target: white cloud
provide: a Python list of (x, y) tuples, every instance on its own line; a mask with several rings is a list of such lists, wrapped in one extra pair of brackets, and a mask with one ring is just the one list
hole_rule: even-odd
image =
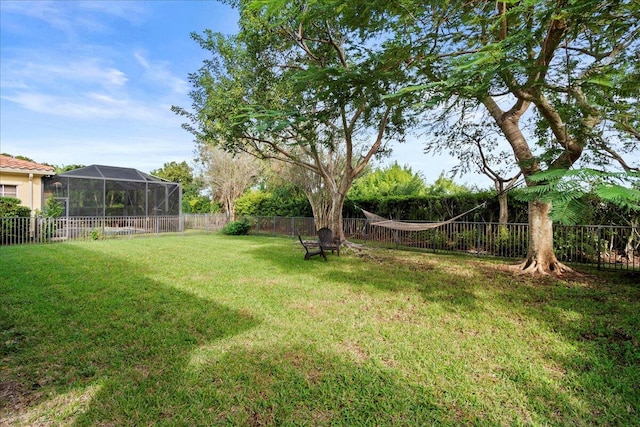
[(142, 65), (143, 68), (148, 69), (150, 68), (150, 65), (148, 61), (145, 57), (143, 52), (134, 52), (134, 56), (140, 65)]
[(44, 22), (52, 28), (64, 33), (69, 37), (76, 37), (78, 33), (87, 30), (94, 32), (103, 32), (110, 28), (102, 22), (104, 16), (110, 16), (136, 24), (142, 22), (147, 15), (147, 8), (144, 3), (136, 1), (71, 1), (43, 0), (31, 1), (24, 0), (18, 1), (2, 2), (2, 13), (7, 14), (15, 14), (24, 16)]
[(164, 113), (160, 110), (128, 99), (117, 99), (107, 94), (95, 93), (85, 93), (72, 97), (58, 96), (34, 92), (22, 92), (9, 96), (2, 96), (2, 98), (17, 104), (26, 109), (35, 112), (49, 115), (80, 119), (116, 119), (121, 118), (150, 121), (158, 119)]
[(22, 59), (15, 59), (10, 66), (6, 68), (6, 72), (15, 80), (19, 78), (23, 81), (28, 81), (36, 83), (52, 83), (58, 81), (66, 81), (75, 84), (79, 82), (88, 83), (104, 86), (123, 86), (129, 80), (124, 72), (116, 68), (101, 64), (100, 60), (96, 58), (81, 58), (64, 63), (60, 62), (42, 63), (31, 61), (25, 61)]
[(207, 2), (174, 2), (110, 1), (60, 1), (32, 0), (10, 1), (0, 0), (2, 24), (0, 75), (0, 91), (2, 120), (1, 135), (2, 151), (60, 165), (97, 163), (134, 167), (144, 171), (160, 167), (166, 162), (193, 158), (193, 137), (180, 126), (184, 119), (172, 113), (169, 106), (188, 104), (189, 87), (185, 75), (202, 53), (191, 53), (197, 49), (188, 38), (189, 32), (201, 25), (215, 24), (227, 14), (212, 14), (193, 16), (193, 11), (218, 10), (218, 6), (209, 6)]
[(139, 23), (143, 21), (147, 15), (148, 9), (144, 2), (138, 1), (103, 1), (78, 1), (77, 4), (82, 14), (86, 14), (87, 11), (117, 17), (132, 23)]
[(36, 160), (58, 165), (83, 164), (81, 165), (99, 164), (124, 167), (131, 167), (146, 172), (162, 167), (164, 163), (174, 161), (179, 162), (193, 159), (194, 144), (183, 130), (172, 126), (168, 127), (157, 126), (147, 129), (138, 129), (129, 126), (124, 122), (118, 133), (89, 136), (82, 133), (75, 134), (72, 129), (63, 135), (57, 134), (49, 135), (45, 138), (24, 136), (13, 139), (7, 144), (3, 144), (3, 152), (24, 155)]
[(4, 14), (18, 14), (42, 21), (50, 25), (51, 27), (66, 33), (73, 33), (73, 25), (67, 11), (60, 7), (62, 2), (48, 1), (44, 0), (42, 1), (26, 1), (2, 2), (2, 10)]
[(171, 64), (166, 61), (155, 61), (153, 62), (147, 59), (145, 53), (137, 50), (133, 55), (141, 66), (145, 69), (145, 76), (149, 81), (164, 87), (168, 88), (173, 92), (183, 95), (187, 94), (190, 88), (188, 83), (171, 72), (170, 68)]
[(166, 104), (174, 104), (183, 98), (189, 91), (188, 83), (171, 73), (169, 63), (160, 61), (150, 61), (140, 52), (135, 52), (134, 57), (145, 71), (136, 73), (132, 68), (133, 81), (119, 68), (105, 63), (109, 60), (89, 57), (69, 59), (66, 63), (56, 59), (25, 54), (32, 58), (40, 58), (39, 62), (25, 57), (12, 58), (2, 62), (1, 98), (18, 105), (27, 110), (49, 115), (79, 119), (102, 118), (108, 119), (127, 118), (147, 121), (155, 119), (166, 120)]

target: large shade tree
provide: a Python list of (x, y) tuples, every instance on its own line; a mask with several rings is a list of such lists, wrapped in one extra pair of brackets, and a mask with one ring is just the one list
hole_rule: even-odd
[[(175, 106), (173, 110), (192, 119), (187, 128), (196, 134), (199, 140), (256, 156), (293, 164), (319, 177), (318, 187), (309, 193), (317, 227), (328, 226), (343, 241), (342, 212), (344, 199), (354, 180), (364, 169), (370, 160), (384, 151), (397, 134), (401, 136), (407, 120), (402, 108), (411, 101), (404, 99), (385, 99), (384, 95), (397, 91), (401, 86), (401, 72), (377, 52), (368, 47), (358, 30), (350, 30), (337, 20), (333, 11), (316, 4), (284, 4), (274, 8), (261, 1), (241, 1), (236, 3), (241, 15), (239, 34), (226, 37), (209, 31), (193, 37), (212, 55), (202, 68), (191, 75), (193, 105), (191, 111)], [(316, 186), (315, 179), (309, 178), (309, 184)]]
[[(556, 206), (563, 205), (560, 192), (549, 191), (551, 183), (563, 183), (562, 176), (588, 164), (607, 171), (638, 172), (638, 162), (625, 159), (625, 155), (637, 150), (640, 139), (640, 113), (637, 100), (640, 94), (640, 2), (634, 1), (562, 0), (482, 1), (353, 1), (348, 3), (336, 0), (325, 4), (340, 12), (342, 22), (349, 22), (373, 38), (384, 38), (383, 49), (414, 75), (415, 83), (397, 94), (420, 92), (431, 117), (439, 112), (438, 123), (452, 130), (462, 117), (472, 114), (493, 121), (507, 141), (517, 166), (533, 195), (529, 205), (529, 242), (527, 259), (521, 265), (522, 270), (535, 273), (561, 273), (567, 269), (554, 255), (551, 212), (554, 198)], [(626, 194), (615, 182), (600, 191), (609, 197), (621, 199)], [(442, 131), (435, 144), (451, 144), (450, 134)], [(598, 173), (579, 175), (606, 179), (622, 175)]]

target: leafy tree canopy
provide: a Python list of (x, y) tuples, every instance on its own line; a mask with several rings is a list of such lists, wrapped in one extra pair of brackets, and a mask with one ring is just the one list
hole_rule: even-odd
[[(640, 84), (640, 3), (633, 1), (604, 2), (597, 0), (543, 0), (483, 2), (454, 1), (440, 2), (403, 1), (351, 2), (330, 1), (325, 6), (335, 8), (351, 26), (380, 41), (377, 46), (414, 76), (414, 82), (391, 96), (401, 96), (418, 91), (422, 96), (422, 105), (429, 110), (430, 119), (425, 126), (436, 138), (430, 139), (426, 149), (464, 155), (465, 147), (461, 140), (461, 129), (491, 122), (499, 131), (513, 154), (510, 164), (518, 166), (530, 187), (542, 182), (529, 176), (545, 170), (567, 171), (585, 167), (615, 172), (618, 183), (625, 182), (622, 189), (637, 186), (637, 177), (632, 172), (640, 170), (637, 157), (640, 140)], [(486, 138), (482, 143), (486, 154), (495, 146), (495, 138)], [(591, 180), (599, 186), (608, 186), (612, 183), (602, 175), (601, 181)], [(567, 210), (563, 198), (557, 198), (556, 208)], [(547, 196), (559, 195), (560, 191), (552, 191)]]
[(356, 177), (360, 175), (370, 160), (384, 153), (389, 145), (402, 139), (406, 128), (410, 125), (412, 116), (404, 113), (414, 103), (410, 97), (384, 99), (385, 95), (398, 91), (405, 83), (403, 70), (370, 48), (360, 32), (350, 29), (339, 20), (334, 11), (317, 2), (270, 4), (261, 0), (232, 2), (238, 7), (241, 17), (239, 34), (228, 37), (209, 31), (192, 36), (210, 55), (201, 69), (189, 76), (194, 88), (191, 94), (193, 113), (177, 106), (172, 110), (190, 119), (185, 127), (196, 135), (199, 143), (220, 146), (232, 152), (244, 151), (262, 159), (270, 159), (298, 166), (301, 175), (310, 173), (318, 178), (305, 177), (304, 182), (313, 185), (305, 190), (311, 202), (317, 222), (331, 227), (339, 238), (343, 237), (341, 215), (344, 198)]
[(17, 156), (12, 155), (8, 153), (0, 153), (0, 154), (4, 156), (11, 157), (21, 160), (29, 161), (31, 162), (35, 162), (34, 160), (28, 157), (19, 155)]
[(193, 168), (185, 161), (179, 162), (172, 161), (164, 164), (162, 168), (156, 169), (151, 171), (151, 175), (165, 179), (172, 182), (177, 182), (181, 184), (183, 193), (182, 200), (182, 211), (190, 213), (206, 213), (211, 212), (214, 207), (211, 202), (211, 199), (202, 194), (205, 186), (202, 180), (195, 176)]
[(427, 187), (422, 176), (418, 173), (414, 173), (408, 165), (402, 166), (396, 162), (385, 168), (377, 168), (374, 171), (356, 179), (349, 194), (350, 197), (363, 198), (370, 198), (392, 196), (418, 196), (423, 195), (427, 192)]
[[(413, 82), (389, 97), (421, 94), (423, 106), (430, 116), (425, 125), (426, 131), (438, 137), (429, 139), (429, 150), (445, 147), (455, 153), (459, 152), (459, 142), (451, 131), (472, 123), (493, 122), (513, 154), (512, 161), (518, 168), (528, 187), (537, 187), (529, 205), (529, 224), (531, 228), (527, 259), (520, 266), (530, 273), (559, 274), (569, 269), (558, 261), (553, 252), (552, 217), (566, 216), (576, 209), (576, 204), (560, 196), (563, 192), (534, 175), (544, 172), (565, 174), (550, 183), (570, 182), (574, 170), (593, 166), (606, 172), (595, 184), (608, 189), (599, 193), (619, 199), (620, 192), (627, 192), (626, 200), (635, 200), (634, 187), (640, 165), (627, 157), (637, 151), (640, 140), (640, 84), (640, 3), (634, 0), (606, 2), (600, 0), (448, 1), (401, 1), (384, 0), (375, 2), (330, 0), (324, 5), (334, 8), (351, 26), (380, 41), (378, 47), (415, 78)], [(605, 174), (614, 171), (627, 185), (614, 188)]]
[(443, 172), (433, 184), (427, 188), (427, 194), (433, 196), (445, 196), (458, 195), (471, 192), (471, 190), (465, 186), (455, 183), (454, 180), (445, 176)]
[(56, 173), (61, 173), (66, 172), (85, 167), (85, 165), (79, 164), (72, 164), (70, 165), (54, 166)]
[(164, 164), (162, 168), (156, 169), (149, 172), (153, 175), (167, 180), (173, 182), (181, 183), (184, 187), (193, 184), (196, 180), (194, 177), (194, 172), (192, 167), (188, 165), (186, 161), (179, 162), (172, 161)]

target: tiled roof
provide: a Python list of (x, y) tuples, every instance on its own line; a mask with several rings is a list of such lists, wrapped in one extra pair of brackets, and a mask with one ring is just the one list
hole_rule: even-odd
[(0, 168), (4, 168), (21, 170), (28, 171), (49, 171), (53, 172), (54, 168), (50, 166), (37, 163), (14, 158), (8, 156), (0, 155)]

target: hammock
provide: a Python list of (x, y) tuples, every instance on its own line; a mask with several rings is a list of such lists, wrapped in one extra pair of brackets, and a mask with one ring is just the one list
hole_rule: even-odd
[(477, 209), (486, 205), (486, 202), (485, 202), (457, 216), (442, 222), (430, 223), (415, 223), (391, 220), (385, 218), (365, 210), (361, 209), (367, 219), (369, 224), (376, 226), (397, 230), (406, 231), (422, 231), (436, 228), (451, 223)]

